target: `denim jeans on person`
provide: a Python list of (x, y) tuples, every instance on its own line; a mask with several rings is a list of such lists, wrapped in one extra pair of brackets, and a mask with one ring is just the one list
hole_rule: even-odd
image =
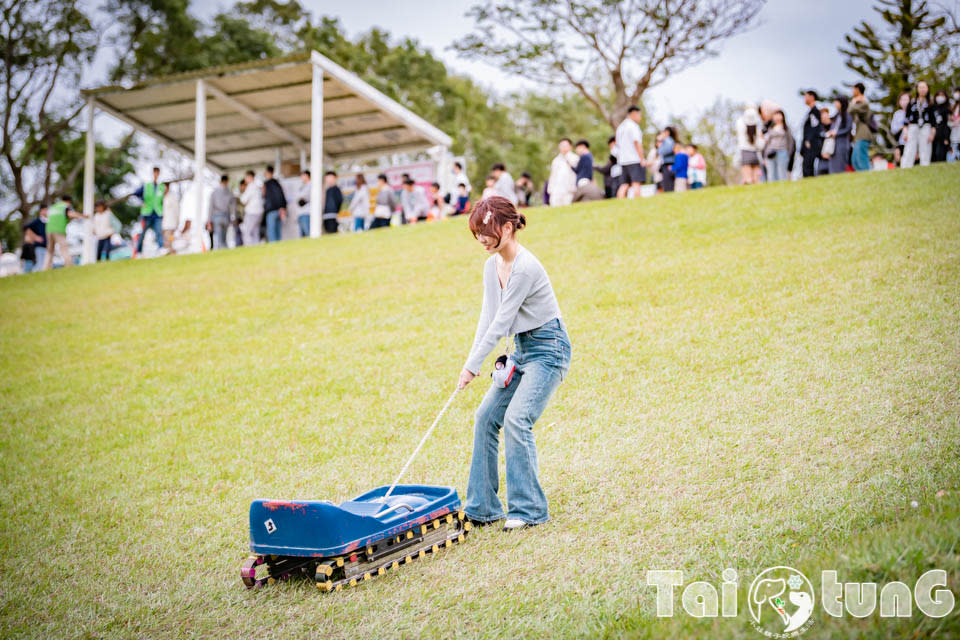
[(140, 254), (143, 250), (143, 242), (148, 229), (152, 229), (154, 233), (156, 243), (158, 248), (162, 248), (163, 244), (162, 223), (162, 216), (158, 216), (156, 213), (152, 213), (147, 216), (141, 216), (140, 219), (142, 229), (137, 244), (137, 253)]
[(109, 261), (109, 257), (112, 247), (111, 237), (106, 238), (102, 238), (97, 240), (96, 259), (98, 262), (102, 260)]
[(281, 240), (282, 230), (282, 222), (279, 210), (274, 210), (266, 213), (266, 224), (267, 242), (277, 242)]
[(506, 461), (507, 517), (521, 520), (529, 524), (539, 524), (548, 521), (548, 507), (545, 495), (538, 479), (537, 455), (533, 427), (545, 409), (552, 395), (568, 371), (571, 357), (571, 346), (562, 320), (556, 318), (533, 330), (515, 336), (516, 349), (512, 357), (518, 368), (507, 388), (491, 385), (476, 413), (473, 453), (464, 511), (473, 521), (490, 522), (504, 518), (504, 509), (497, 495), (499, 486), (498, 464), (499, 432), (504, 431)]
[(212, 250), (228, 249), (227, 240), (227, 230), (230, 225), (230, 217), (228, 213), (222, 212), (213, 213), (211, 219), (212, 227)]
[(871, 169), (871, 164), (869, 154), (870, 140), (860, 140), (853, 143), (852, 164), (856, 171), (867, 171)]
[(310, 236), (310, 214), (309, 213), (305, 214), (300, 214), (298, 217), (298, 224), (300, 236), (302, 238)]
[(365, 217), (355, 216), (354, 219), (354, 224), (353, 231), (356, 232), (364, 231), (366, 222)]
[(787, 171), (788, 161), (788, 154), (786, 150), (777, 150), (772, 157), (767, 157), (765, 161), (767, 178), (767, 182), (779, 181), (788, 179)]

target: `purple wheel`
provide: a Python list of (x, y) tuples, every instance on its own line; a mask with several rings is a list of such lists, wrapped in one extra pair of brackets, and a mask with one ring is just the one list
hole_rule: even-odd
[(241, 578), (244, 585), (249, 589), (262, 587), (265, 583), (268, 577), (267, 573), (263, 573), (259, 578), (257, 574), (257, 568), (265, 563), (263, 556), (251, 556), (244, 561), (241, 567)]

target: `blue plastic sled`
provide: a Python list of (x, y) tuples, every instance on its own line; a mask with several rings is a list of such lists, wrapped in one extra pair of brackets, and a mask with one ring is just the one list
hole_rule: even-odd
[(353, 585), (386, 571), (462, 540), (471, 527), (465, 519), (456, 490), (450, 487), (400, 485), (384, 500), (388, 487), (382, 486), (339, 505), (324, 501), (306, 501), (254, 500), (250, 507), (249, 521), (252, 556), (243, 563), (240, 576), (247, 587), (252, 588), (297, 574), (312, 576), (321, 590), (330, 591)]

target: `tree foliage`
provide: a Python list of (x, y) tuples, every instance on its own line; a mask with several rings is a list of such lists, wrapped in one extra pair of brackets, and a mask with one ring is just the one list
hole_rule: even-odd
[(472, 7), (467, 14), (475, 20), (476, 32), (453, 46), (465, 57), (485, 60), (507, 71), (545, 84), (565, 86), (578, 91), (611, 127), (620, 123), (629, 106), (640, 102), (646, 90), (660, 83), (669, 76), (718, 53), (722, 41), (747, 29), (757, 21), (757, 15), (765, 0), (530, 0), (485, 1)]
[(959, 79), (956, 63), (951, 57), (960, 46), (960, 32), (955, 19), (945, 7), (931, 4), (924, 0), (878, 0), (875, 10), (881, 20), (879, 28), (865, 20), (845, 36), (845, 44), (838, 49), (844, 57), (846, 66), (864, 80), (872, 83), (879, 90), (876, 101), (888, 111), (895, 109), (897, 97), (904, 91), (910, 91), (918, 80), (924, 79), (933, 87), (954, 86)]

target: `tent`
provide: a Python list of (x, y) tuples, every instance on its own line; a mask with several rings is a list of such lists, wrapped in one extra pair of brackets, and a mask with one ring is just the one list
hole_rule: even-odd
[[(284, 158), (299, 157), (301, 166), (309, 166), (311, 173), (311, 236), (321, 235), (321, 178), (324, 164), (366, 160), (400, 152), (415, 152), (438, 146), (445, 150), (452, 145), (450, 137), (317, 51), (200, 70), (150, 79), (130, 87), (108, 86), (83, 91), (88, 106), (83, 211), (92, 215), (94, 194), (94, 115), (99, 109), (170, 148), (194, 158), (194, 176), (203, 176), (204, 167), (221, 174), (275, 162), (280, 167)], [(95, 243), (90, 232), (84, 246), (84, 262), (92, 261)], [(195, 189), (197, 211), (203, 211), (202, 189)]]

